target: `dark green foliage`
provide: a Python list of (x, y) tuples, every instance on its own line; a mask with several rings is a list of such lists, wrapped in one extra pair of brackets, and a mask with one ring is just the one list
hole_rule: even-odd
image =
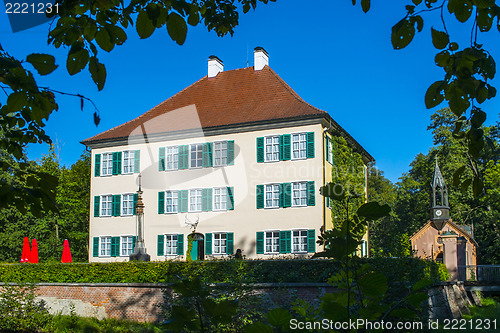
[[(0, 264), (0, 281), (6, 282), (29, 281), (34, 283), (41, 282), (82, 283), (169, 283), (178, 281), (179, 277), (199, 277), (203, 283), (227, 283), (233, 281), (244, 283), (265, 283), (326, 282), (331, 275), (337, 273), (340, 265), (337, 261), (327, 259), (319, 260), (308, 260), (294, 259), (292, 260), (229, 260), (198, 262), (161, 262), (139, 263), (134, 262), (114, 263), (71, 264), (51, 263), (29, 264)], [(443, 279), (441, 269), (439, 264), (414, 258), (373, 258), (357, 260), (359, 264), (369, 263), (373, 267), (382, 269), (387, 275), (389, 281), (411, 281), (415, 282), (425, 277), (437, 280)], [(240, 276), (236, 281), (235, 276)]]
[(36, 332), (49, 322), (50, 318), (47, 310), (44, 305), (44, 301), (36, 301), (36, 294), (33, 285), (4, 285), (0, 291), (0, 331), (5, 332)]

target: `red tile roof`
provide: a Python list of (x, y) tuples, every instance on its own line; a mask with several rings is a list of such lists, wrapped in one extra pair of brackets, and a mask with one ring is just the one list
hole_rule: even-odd
[[(267, 121), (275, 119), (322, 116), (328, 117), (327, 113), (312, 106), (303, 100), (271, 69), (267, 66), (259, 72), (250, 67), (222, 72), (210, 79), (206, 76), (153, 108), (137, 118), (85, 140), (81, 143), (86, 144), (103, 140), (109, 140), (127, 137), (143, 124), (157, 117), (190, 105), (195, 105), (202, 128), (206, 128), (254, 122)], [(191, 118), (181, 119), (177, 116), (175, 122), (149, 122), (147, 128), (148, 134), (152, 134), (191, 129), (195, 128)]]

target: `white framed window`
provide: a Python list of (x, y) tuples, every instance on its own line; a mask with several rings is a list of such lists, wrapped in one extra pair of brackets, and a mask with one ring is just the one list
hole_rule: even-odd
[(121, 214), (125, 216), (132, 215), (133, 215), (134, 211), (134, 194), (123, 194), (122, 197), (122, 202), (121, 204), (122, 208), (122, 212)]
[(332, 141), (331, 139), (327, 137), (327, 161), (332, 164), (333, 164), (333, 146)]
[(165, 194), (165, 212), (168, 213), (177, 213), (178, 211), (178, 191), (166, 191)]
[(121, 256), (128, 256), (133, 253), (133, 236), (121, 236), (120, 247), (121, 247), (120, 252)]
[(123, 155), (122, 172), (123, 174), (127, 174), (134, 173), (134, 151), (124, 151), (122, 155)]
[(292, 184), (292, 206), (307, 206), (307, 182), (295, 182), (293, 183)]
[(228, 188), (225, 187), (221, 188), (214, 188), (213, 193), (214, 206), (213, 209), (216, 210), (227, 210), (227, 189)]
[(292, 252), (295, 253), (306, 253), (307, 251), (307, 230), (292, 230)]
[(192, 168), (198, 168), (202, 167), (203, 153), (203, 145), (201, 144), (193, 144), (191, 145), (190, 146), (190, 161), (191, 159), (190, 166)]
[(112, 210), (112, 195), (103, 195), (100, 200), (101, 208), (101, 212), (100, 216), (111, 216)]
[(305, 133), (295, 133), (297, 134), (292, 134), (292, 159), (303, 159), (307, 158), (307, 134)]
[(109, 236), (103, 236), (105, 237), (100, 237), (100, 256), (110, 256), (111, 254), (111, 237)]
[(327, 208), (332, 209), (332, 199), (331, 199), (328, 197), (326, 197), (326, 204)]
[(268, 162), (275, 161), (279, 161), (279, 136), (268, 136), (264, 138), (265, 142), (265, 161)]
[(227, 252), (227, 233), (213, 233), (213, 254), (226, 254)]
[(265, 231), (265, 254), (275, 254), (279, 253), (279, 231)]
[(213, 145), (214, 162), (214, 166), (226, 166), (227, 164), (227, 141), (223, 141), (219, 142), (214, 142)]
[(191, 189), (193, 190), (189, 190), (189, 212), (201, 212), (202, 208), (202, 190), (200, 189)]
[(279, 208), (279, 200), (280, 188), (279, 184), (267, 184), (264, 186), (265, 204), (265, 208)]
[(169, 147), (166, 147), (165, 154), (166, 152), (166, 170), (177, 170), (178, 168), (178, 146), (173, 146)]
[(176, 234), (166, 234), (165, 237), (165, 255), (177, 255), (178, 239), (178, 235)]
[(113, 172), (112, 165), (112, 153), (103, 153), (101, 156), (101, 176), (113, 175), (112, 174), (112, 170)]

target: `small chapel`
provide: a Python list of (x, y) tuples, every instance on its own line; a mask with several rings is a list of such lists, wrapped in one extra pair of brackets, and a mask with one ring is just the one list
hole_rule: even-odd
[(460, 225), (453, 222), (450, 216), (450, 211), (448, 197), (448, 190), (436, 159), (435, 167), (431, 185), (432, 189), (431, 194), (430, 220), (418, 231), (412, 235), (410, 239), (412, 250), (415, 256), (420, 258), (432, 260), (443, 263), (447, 268), (450, 275), (450, 280), (465, 280), (471, 277), (466, 274), (472, 274), (470, 270), (466, 270), (466, 266), (471, 265), (476, 265), (477, 243), (473, 238), (473, 225)]

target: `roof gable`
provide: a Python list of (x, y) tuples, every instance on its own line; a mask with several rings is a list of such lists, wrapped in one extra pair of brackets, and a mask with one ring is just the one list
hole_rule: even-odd
[[(209, 128), (253, 122), (267, 121), (277, 119), (317, 116), (327, 116), (327, 113), (312, 106), (300, 98), (273, 70), (267, 66), (259, 72), (250, 67), (222, 72), (213, 78), (204, 77), (135, 119), (87, 139), (82, 142), (86, 145), (93, 142), (128, 137), (143, 124), (168, 113), (189, 106), (194, 106), (199, 118), (199, 124), (203, 128)], [(148, 134), (154, 134), (174, 131), (194, 129), (193, 123), (188, 117), (174, 122), (154, 122), (153, 126), (148, 125)]]

